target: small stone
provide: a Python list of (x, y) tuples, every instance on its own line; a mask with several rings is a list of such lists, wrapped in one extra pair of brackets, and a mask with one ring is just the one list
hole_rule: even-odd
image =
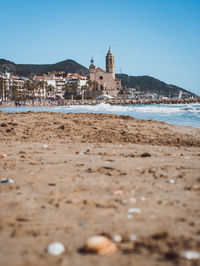
[(189, 160), (191, 158), (187, 156), (185, 157), (184, 158), (184, 159)]
[(6, 178), (2, 178), (4, 179), (1, 179), (0, 183), (14, 183), (14, 180)]
[(141, 197), (140, 199), (141, 201), (145, 201), (147, 199), (145, 197)]
[(133, 215), (129, 214), (128, 213), (126, 217), (129, 219), (132, 219), (133, 217)]
[(84, 227), (88, 224), (84, 221), (81, 221), (79, 225), (82, 227)]
[(113, 194), (116, 195), (122, 195), (124, 193), (123, 190), (116, 190), (116, 192), (115, 190)]
[(136, 201), (136, 199), (134, 198), (130, 198), (130, 202), (135, 203)]
[(125, 205), (126, 203), (127, 205), (128, 200), (124, 199), (125, 200), (121, 200), (121, 204)]
[(200, 259), (200, 253), (196, 251), (185, 251), (187, 252), (183, 252), (182, 251), (181, 256), (189, 260), (196, 259)]
[(130, 235), (129, 238), (130, 241), (135, 241), (137, 237), (134, 235)]
[(128, 211), (128, 213), (141, 213), (141, 210), (138, 208), (130, 208)]
[(114, 239), (112, 240), (118, 243), (120, 243), (122, 241), (122, 237), (119, 235), (114, 235), (112, 239)]
[(59, 255), (65, 251), (65, 248), (63, 244), (58, 242), (55, 242), (51, 244), (47, 247), (47, 253), (51, 254), (52, 255)]

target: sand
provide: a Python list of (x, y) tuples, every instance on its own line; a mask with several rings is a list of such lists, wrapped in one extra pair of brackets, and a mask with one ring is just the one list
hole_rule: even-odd
[[(37, 113), (30, 112), (18, 114), (6, 114), (0, 113), (0, 154), (6, 156), (0, 156), (0, 178), (10, 178), (14, 180), (14, 184), (0, 184), (0, 262), (1, 266), (71, 265), (116, 265), (199, 265), (200, 261), (184, 259), (180, 254), (185, 251), (192, 250), (200, 252), (200, 129), (188, 127), (173, 126), (166, 123), (139, 120), (124, 116), (120, 116), (100, 114), (71, 114)], [(119, 251), (111, 256), (100, 256), (96, 254), (81, 253), (81, 249), (88, 237), (94, 235), (105, 235), (112, 239), (115, 235), (120, 235), (122, 240), (119, 244)], [(55, 240), (64, 244), (66, 251), (57, 257), (46, 253), (45, 248)], [(140, 213), (129, 213), (131, 208), (139, 209)]]

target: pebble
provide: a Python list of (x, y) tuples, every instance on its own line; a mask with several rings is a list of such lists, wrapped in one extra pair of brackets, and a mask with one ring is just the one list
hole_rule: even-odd
[(145, 201), (147, 199), (145, 197), (141, 197), (140, 199), (141, 201)]
[(112, 239), (114, 239), (112, 240), (118, 243), (122, 241), (122, 237), (119, 235), (114, 235)]
[(113, 194), (116, 195), (122, 195), (124, 193), (123, 190), (116, 190), (116, 192), (115, 190)]
[(170, 178), (167, 182), (171, 184), (174, 184), (175, 182), (175, 180), (171, 179)]
[(137, 208), (130, 208), (128, 211), (128, 213), (141, 213), (141, 209)]
[(200, 259), (200, 253), (196, 251), (185, 251), (187, 252), (183, 252), (182, 251), (181, 256), (189, 260), (194, 259)]
[(130, 241), (135, 241), (137, 237), (134, 235), (130, 235), (129, 238)]
[(88, 224), (84, 221), (81, 221), (79, 225), (82, 227), (84, 227)]
[(43, 146), (42, 144), (42, 149), (44, 149), (48, 148), (48, 144), (44, 144)]
[(121, 200), (121, 203), (125, 205), (126, 203), (127, 205), (128, 200), (124, 199), (125, 200)]
[(189, 160), (191, 158), (187, 156), (185, 157), (184, 158), (184, 159)]
[(65, 251), (65, 248), (63, 244), (59, 242), (55, 242), (51, 244), (47, 247), (47, 253), (54, 255), (59, 255)]
[(136, 199), (134, 198), (130, 198), (130, 202), (135, 203), (136, 201)]
[(14, 180), (6, 178), (2, 178), (4, 179), (1, 179), (0, 183), (14, 183)]
[(133, 217), (133, 215), (129, 214), (128, 213), (126, 217), (129, 219), (132, 219)]

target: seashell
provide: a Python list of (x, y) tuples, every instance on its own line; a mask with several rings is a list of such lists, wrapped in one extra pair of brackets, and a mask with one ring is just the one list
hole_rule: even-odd
[(7, 154), (0, 154), (1, 159), (2, 158), (6, 158), (7, 156)]
[(94, 252), (98, 253), (100, 255), (110, 255), (115, 253), (118, 251), (118, 247), (116, 243), (113, 242), (108, 238), (104, 236), (92, 236), (86, 241), (85, 246), (85, 251)]
[(172, 179), (169, 179), (167, 182), (171, 184), (174, 184), (176, 182)]
[(6, 178), (2, 178), (4, 179), (1, 179), (0, 183), (14, 183), (14, 180)]
[(42, 147), (42, 149), (47, 149), (48, 148), (48, 144), (43, 144)]
[(185, 258), (189, 260), (200, 259), (200, 253), (196, 251), (194, 251), (190, 250), (192, 251), (186, 251), (181, 253), (181, 255), (184, 259)]
[(63, 244), (59, 242), (55, 242), (51, 244), (47, 247), (47, 253), (54, 255), (59, 255), (65, 251), (65, 248)]
[(140, 213), (142, 211), (138, 208), (130, 208), (128, 211), (128, 213)]

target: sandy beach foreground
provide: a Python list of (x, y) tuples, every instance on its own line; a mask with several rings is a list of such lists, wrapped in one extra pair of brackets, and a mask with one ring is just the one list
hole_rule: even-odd
[[(0, 178), (11, 178), (15, 183), (0, 183), (0, 265), (5, 266), (28, 266), (105, 265), (200, 265), (198, 258), (189, 260), (184, 252), (191, 251), (200, 252), (200, 129), (187, 127), (175, 126), (160, 122), (139, 120), (124, 116), (120, 116), (100, 114), (65, 114), (28, 112), (19, 114), (6, 114), (0, 113)], [(110, 256), (100, 256), (96, 254), (88, 254), (80, 251), (88, 237), (95, 235), (105, 235), (111, 239), (118, 240), (119, 251)], [(58, 256), (50, 255), (45, 251), (49, 244), (56, 241), (61, 242), (65, 247), (66, 251)]]

